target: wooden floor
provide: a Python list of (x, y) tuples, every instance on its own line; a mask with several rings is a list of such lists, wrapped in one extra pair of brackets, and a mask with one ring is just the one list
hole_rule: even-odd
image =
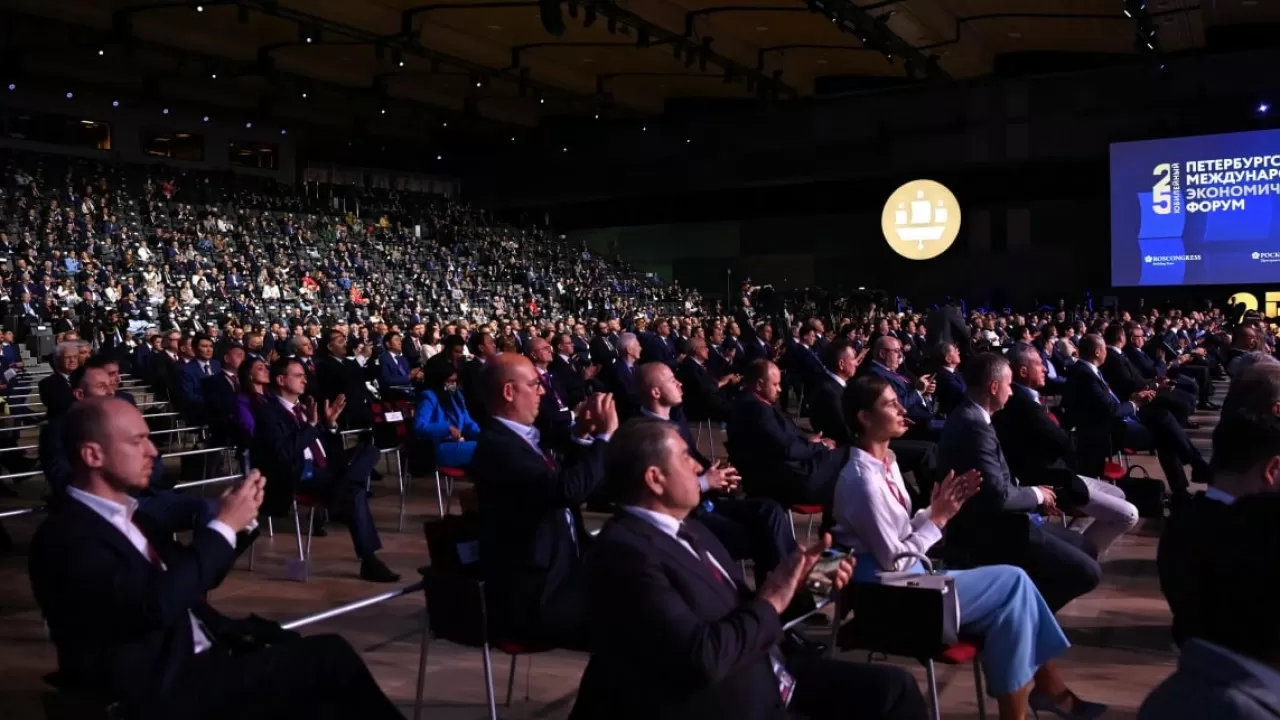
[[(1107, 718), (1131, 718), (1148, 690), (1170, 673), (1176, 658), (1169, 638), (1169, 613), (1155, 580), (1155, 535), (1143, 527), (1120, 540), (1104, 566), (1105, 578), (1100, 589), (1064, 608), (1059, 617), (1073, 645), (1061, 660), (1066, 680), (1083, 697), (1111, 705)], [(258, 541), (256, 571), (248, 573), (244, 559), (210, 598), (215, 607), (232, 616), (253, 613), (284, 622), (391, 589), (359, 580), (349, 537), (339, 529), (314, 541), (312, 577), (306, 585), (284, 579), (284, 560), (297, 555), (291, 523), (276, 522), (276, 536)], [(0, 561), (0, 716), (12, 720), (42, 719), (43, 676), (55, 668), (55, 658), (30, 591), (26, 570), (26, 544), (39, 519), (29, 517), (5, 521), (17, 546)], [(308, 627), (306, 633), (339, 632), (360, 650), (381, 685), (410, 717), (414, 699), (423, 613), (423, 597), (414, 594)], [(587, 656), (570, 652), (554, 652), (520, 660), (511, 708), (502, 708), (510, 659), (495, 653), (494, 673), (501, 717), (516, 719), (565, 719), (570, 710)], [(426, 718), (449, 720), (479, 719), (487, 716), (480, 652), (443, 643), (432, 643), (426, 681)], [(417, 580), (416, 568), (428, 562), (420, 521), (436, 515), (433, 481), (418, 479), (411, 487), (402, 533), (396, 530), (401, 518), (393, 473), (375, 487), (374, 509), (385, 547), (384, 558), (408, 583)], [(943, 714), (947, 719), (977, 717), (971, 669), (941, 667), (939, 674)], [(38, 503), (40, 488), (33, 481), (17, 488), (27, 498), (4, 502), (4, 508)], [(1206, 453), (1214, 418), (1201, 416), (1202, 429), (1191, 432), (1195, 443)], [(1158, 477), (1161, 472), (1153, 457), (1138, 460)], [(924, 672), (908, 661), (900, 663), (914, 671), (924, 689)], [(598, 527), (604, 516), (588, 516), (588, 525)]]

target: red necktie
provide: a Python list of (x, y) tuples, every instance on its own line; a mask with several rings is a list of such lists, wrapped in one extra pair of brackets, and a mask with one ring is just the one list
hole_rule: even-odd
[[(318, 438), (310, 444), (309, 448), (311, 451), (313, 462), (317, 470), (324, 470), (327, 465), (327, 460), (322, 446)], [(308, 424), (307, 414), (300, 405), (294, 405), (294, 415), (300, 427), (304, 426)]]
[(130, 515), (130, 521), (144, 538), (145, 543), (145, 555), (155, 569), (164, 571), (164, 564), (151, 544), (142, 528), (138, 523), (135, 515)]
[(697, 539), (688, 529), (682, 525), (677, 532), (677, 537), (687, 543), (700, 558), (717, 582), (722, 584), (726, 581), (724, 575), (712, 560), (709, 554), (699, 546)]

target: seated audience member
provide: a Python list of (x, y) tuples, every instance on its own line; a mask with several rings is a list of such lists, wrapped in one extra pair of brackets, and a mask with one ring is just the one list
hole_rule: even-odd
[(1124, 447), (1155, 448), (1176, 505), (1189, 497), (1187, 477), (1183, 466), (1189, 464), (1193, 467), (1192, 478), (1197, 482), (1206, 482), (1212, 477), (1208, 464), (1190, 442), (1184, 430), (1167, 410), (1150, 405), (1155, 396), (1154, 390), (1139, 389), (1123, 403), (1110, 388), (1099, 371), (1108, 353), (1101, 337), (1090, 333), (1080, 340), (1080, 358), (1070, 375), (1063, 394), (1063, 407), (1069, 423), (1080, 431), (1100, 432), (1109, 435), (1118, 430)]
[(1028, 344), (1016, 344), (1006, 355), (1013, 373), (1013, 391), (1003, 409), (992, 416), (992, 423), (1013, 477), (1035, 484), (1054, 487), (1059, 509), (1076, 516), (1068, 526), (1079, 533), (1103, 556), (1116, 540), (1137, 524), (1139, 517), (1137, 508), (1125, 500), (1124, 492), (1114, 484), (1078, 475), (1072, 438), (1060, 427), (1058, 420), (1042, 404), (1039, 392), (1045, 385), (1045, 370), (1039, 353)]
[(412, 388), (413, 379), (421, 376), (421, 372), (418, 368), (410, 369), (409, 361), (402, 352), (403, 340), (401, 335), (395, 331), (384, 336), (385, 351), (378, 357), (378, 386), (381, 393), (385, 395), (389, 393), (402, 395)]
[(685, 413), (696, 421), (709, 420), (716, 424), (726, 422), (732, 407), (727, 390), (740, 381), (739, 376), (731, 374), (715, 377), (708, 365), (711, 351), (705, 339), (694, 336), (687, 344), (689, 354), (680, 364), (676, 372), (681, 385), (686, 389)]
[(292, 358), (278, 361), (270, 368), (271, 392), (267, 401), (260, 404), (254, 418), (254, 435), (251, 448), (253, 462), (272, 478), (274, 489), (268, 492), (267, 513), (278, 516), (286, 513), (297, 492), (318, 498), (335, 518), (348, 525), (357, 557), (361, 560), (360, 577), (371, 582), (396, 582), (400, 578), (375, 555), (382, 546), (368, 502), (367, 484), (378, 458), (378, 450), (366, 441), (349, 448), (343, 448), (337, 422), (345, 406), (345, 399), (340, 396), (333, 404), (303, 398), (306, 386), (306, 376), (300, 360)]
[(203, 424), (207, 419), (206, 401), (203, 395), (203, 381), (221, 372), (221, 366), (218, 360), (213, 358), (214, 346), (212, 339), (206, 335), (197, 335), (192, 341), (193, 360), (182, 367), (177, 378), (177, 387), (178, 397), (174, 399), (189, 424)]
[(39, 399), (50, 417), (62, 414), (75, 400), (70, 382), (70, 375), (80, 366), (80, 359), (78, 343), (64, 342), (57, 345), (53, 352), (52, 364), (54, 372), (38, 382)]
[(433, 357), (428, 363), (424, 371), (425, 385), (414, 418), (414, 435), (433, 443), (436, 463), (442, 466), (460, 468), (469, 465), (474, 454), (480, 429), (467, 411), (465, 401), (458, 387), (457, 371), (449, 360), (443, 357)]
[(218, 373), (203, 379), (201, 383), (201, 393), (204, 399), (207, 420), (216, 443), (234, 442), (235, 433), (232, 428), (232, 422), (235, 415), (239, 386), (238, 370), (245, 357), (244, 349), (237, 345), (228, 345), (224, 351), (221, 366)]
[(121, 377), (119, 360), (109, 355), (100, 354), (89, 357), (80, 367), (93, 367), (100, 368), (106, 372), (111, 395), (127, 402), (136, 407), (137, 403), (133, 395), (127, 391), (121, 390)]
[(641, 353), (641, 345), (636, 335), (632, 333), (622, 333), (617, 339), (618, 355), (616, 361), (611, 363), (604, 373), (604, 386), (613, 396), (620, 420), (624, 421), (633, 417), (639, 412), (635, 389), (635, 373)]
[(1159, 542), (1157, 560), (1161, 587), (1172, 613), (1174, 641), (1181, 645), (1190, 638), (1199, 636), (1205, 621), (1203, 566), (1219, 561), (1210, 540), (1222, 534), (1222, 519), (1229, 505), (1246, 496), (1280, 490), (1280, 389), (1280, 363), (1265, 363), (1236, 374), (1225, 402), (1221, 418), (1213, 434), (1213, 484), (1172, 512)]
[(1127, 323), (1124, 327), (1126, 341), (1120, 349), (1123, 354), (1146, 380), (1154, 380), (1167, 379), (1167, 385), (1179, 389), (1191, 397), (1196, 398), (1197, 407), (1202, 410), (1211, 411), (1219, 409), (1217, 405), (1211, 402), (1212, 384), (1208, 367), (1187, 364), (1179, 366), (1176, 358), (1171, 363), (1164, 360), (1165, 352), (1160, 352), (1154, 358), (1145, 351), (1147, 344), (1145, 331), (1142, 326), (1135, 323)]
[(237, 372), (238, 388), (231, 430), (233, 439), (238, 448), (248, 448), (252, 442), (256, 425), (255, 417), (269, 400), (270, 372), (268, 363), (260, 358), (247, 358), (239, 367)]
[(157, 528), (137, 513), (132, 494), (146, 490), (157, 454), (144, 419), (137, 409), (115, 398), (90, 398), (76, 403), (65, 417), (65, 443), (74, 470), (71, 485), (58, 495), (32, 541), (29, 568), (33, 590), (57, 650), (60, 681), (75, 689), (121, 703), (128, 717), (205, 719), (297, 717), (320, 718), (402, 718), (394, 704), (383, 694), (356, 651), (338, 635), (302, 637), (261, 619), (235, 621), (214, 611), (203, 598), (224, 579), (235, 558), (235, 534), (255, 521), (264, 492), (264, 478), (256, 471), (219, 500), (217, 518), (195, 529), (190, 545), (180, 547), (168, 529)]
[[(922, 695), (910, 673), (890, 665), (862, 665), (817, 657), (787, 657), (778, 647), (783, 638), (781, 614), (791, 603), (831, 538), (794, 553), (771, 573), (757, 591), (750, 591), (739, 567), (712, 532), (690, 514), (700, 502), (699, 467), (678, 432), (668, 423), (639, 418), (625, 425), (608, 449), (607, 471), (626, 503), (605, 526), (587, 563), (586, 613), (594, 644), (571, 718), (666, 719), (782, 720), (793, 716), (818, 720), (847, 718), (919, 720), (927, 716)], [(835, 585), (842, 588), (853, 569), (846, 560), (835, 573)]]
[(568, 393), (548, 370), (554, 354), (549, 342), (535, 336), (525, 343), (525, 352), (538, 374), (539, 381), (543, 389), (535, 427), (539, 430), (541, 446), (546, 452), (561, 453), (567, 451), (573, 432), (575, 415), (568, 402)]
[(945, 342), (934, 346), (933, 357), (936, 370), (934, 377), (936, 389), (934, 395), (939, 413), (947, 415), (964, 402), (966, 389), (964, 379), (959, 371), (960, 359), (960, 351), (954, 344)]
[[(1280, 616), (1276, 612), (1273, 582), (1280, 583), (1280, 495), (1268, 492), (1251, 494), (1222, 509), (1216, 533), (1198, 538), (1214, 561), (1197, 564), (1187, 579), (1200, 589), (1198, 601), (1201, 605), (1197, 626), (1184, 628), (1189, 632), (1181, 650), (1176, 671), (1153, 690), (1140, 707), (1137, 720), (1275, 720), (1280, 714)], [(1278, 458), (1273, 444), (1267, 472), (1274, 480)]]
[(1106, 358), (1100, 368), (1102, 376), (1110, 387), (1119, 395), (1127, 397), (1144, 388), (1155, 390), (1156, 394), (1152, 402), (1167, 409), (1185, 427), (1199, 427), (1188, 420), (1196, 405), (1196, 391), (1189, 393), (1172, 385), (1167, 379), (1164, 383), (1145, 377), (1122, 351), (1127, 344), (1123, 325), (1114, 323), (1107, 326), (1102, 334), (1107, 346)]
[[(638, 367), (637, 392), (641, 402), (641, 416), (668, 423), (677, 429), (701, 469), (698, 480), (705, 499), (693, 513), (724, 545), (735, 559), (752, 558), (757, 587), (763, 583), (768, 573), (796, 548), (793, 528), (787, 515), (775, 501), (759, 498), (732, 497), (740, 479), (736, 470), (725, 462), (713, 463), (700, 453), (683, 413), (683, 388), (670, 369), (658, 362)], [(785, 617), (798, 617), (814, 607), (811, 601), (789, 609)], [(814, 644), (796, 634), (787, 640), (791, 646), (811, 649)]]
[(1006, 405), (1012, 391), (1012, 375), (1008, 360), (998, 354), (984, 353), (972, 358), (966, 371), (966, 401), (947, 418), (939, 443), (939, 466), (961, 472), (976, 470), (983, 476), (980, 489), (947, 526), (948, 547), (969, 554), (969, 560), (978, 565), (1010, 564), (1025, 569), (1054, 613), (1073, 599), (1091, 591), (1099, 584), (1101, 571), (1096, 560), (1096, 551), (1080, 534), (1049, 523), (1039, 511), (1056, 511), (1056, 494), (1051, 486), (1024, 487), (1009, 469), (990, 418)]
[(873, 362), (870, 368), (870, 372), (883, 377), (890, 382), (907, 412), (912, 425), (912, 435), (934, 436), (930, 424), (935, 411), (933, 393), (937, 390), (934, 378), (929, 375), (922, 375), (913, 382), (908, 378), (898, 372), (903, 360), (902, 342), (892, 335), (884, 335), (876, 339), (872, 351)]
[(325, 351), (316, 362), (316, 385), (315, 394), (321, 399), (332, 402), (341, 394), (346, 398), (347, 406), (343, 416), (344, 425), (349, 429), (367, 428), (373, 425), (372, 394), (366, 383), (366, 370), (357, 360), (347, 357), (347, 336), (341, 330), (331, 329), (325, 333)]
[[(879, 572), (925, 572), (919, 560), (894, 558), (905, 552), (924, 554), (942, 539), (944, 528), (981, 486), (982, 478), (975, 469), (958, 476), (951, 472), (933, 491), (930, 505), (913, 513), (904, 482), (889, 444), (906, 432), (906, 415), (891, 385), (881, 377), (871, 376), (856, 381), (845, 391), (844, 400), (855, 446), (837, 484), (833, 510), (834, 524), (832, 535), (836, 546), (852, 550), (856, 560), (855, 578), (863, 582), (878, 582)], [(1049, 661), (1067, 649), (1069, 643), (1038, 590), (1023, 570), (1009, 565), (993, 565), (951, 572), (960, 604), (961, 632), (983, 637), (982, 663), (986, 672), (989, 692), (998, 699), (1001, 720), (1024, 720), (1029, 699), (1034, 709), (1069, 713), (1069, 717), (1097, 717), (1106, 707), (1082, 701), (1067, 689), (1055, 667)]]
[(772, 498), (785, 508), (798, 504), (829, 505), (836, 478), (847, 457), (848, 448), (838, 448), (833, 440), (819, 436), (807, 437), (776, 404), (781, 393), (781, 374), (776, 365), (767, 360), (756, 360), (748, 365), (743, 381), (744, 391), (736, 403), (729, 419), (727, 448), (731, 461), (743, 478), (743, 486), (750, 496)]
[[(216, 513), (216, 500), (172, 491), (163, 487), (165, 469), (161, 460), (156, 460), (147, 487), (137, 490), (135, 498), (139, 511), (156, 522), (157, 527), (167, 529), (171, 532), (182, 532), (206, 524)], [(60, 415), (51, 418), (41, 427), (38, 444), (39, 464), (55, 498), (63, 494), (74, 479), (73, 458), (68, 455), (65, 438), (66, 432), (64, 417)], [(73, 391), (73, 405), (88, 398), (108, 398), (112, 396), (107, 372), (93, 363), (88, 363), (72, 373)]]
[(568, 404), (575, 406), (585, 400), (593, 385), (593, 381), (600, 370), (600, 366), (587, 364), (577, 350), (574, 339), (575, 335), (565, 332), (555, 334), (553, 347), (555, 354), (548, 368), (551, 375), (566, 391)]
[(610, 396), (596, 393), (578, 408), (574, 438), (564, 464), (542, 449), (539, 430), (534, 426), (545, 387), (532, 363), (522, 356), (505, 353), (489, 359), (478, 385), (491, 419), (482, 430), (468, 473), (474, 482), (481, 524), (480, 549), (493, 624), (501, 638), (570, 649), (587, 649), (587, 639), (582, 617), (581, 564), (592, 542), (578, 510), (603, 484), (602, 457), (606, 443), (617, 428), (617, 416)]

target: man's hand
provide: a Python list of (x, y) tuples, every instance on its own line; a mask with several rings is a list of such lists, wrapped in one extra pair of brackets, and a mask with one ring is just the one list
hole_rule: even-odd
[(448, 430), (451, 441), (460, 441), (462, 438), (462, 432), (455, 426), (450, 425)]
[(811, 442), (817, 444), (821, 443), (825, 443), (822, 432), (818, 432), (811, 438)]
[[(825, 532), (819, 541), (808, 547), (801, 547), (769, 573), (758, 592), (758, 596), (767, 602), (781, 615), (790, 604), (795, 593), (804, 582), (824, 551), (831, 547), (831, 535)], [(849, 563), (848, 572), (837, 571), (837, 581), (843, 573), (844, 579), (840, 586), (847, 581), (852, 572), (852, 563)]]
[(1058, 511), (1056, 494), (1052, 487), (1048, 486), (1037, 486), (1037, 488), (1044, 499), (1042, 504), (1046, 512), (1053, 513)]
[(1148, 403), (1154, 396), (1154, 392), (1145, 389), (1134, 392), (1129, 399), (1135, 406), (1142, 406)]
[(314, 398), (307, 396), (299, 399), (298, 405), (302, 408), (309, 424), (313, 426), (318, 425), (318, 409)]
[(250, 471), (242, 483), (226, 490), (221, 496), (216, 519), (238, 533), (244, 530), (250, 523), (256, 519), (263, 499), (265, 479), (257, 469)]
[(739, 473), (735, 468), (727, 464), (718, 463), (707, 470), (705, 475), (709, 489), (714, 490), (722, 490), (727, 492), (736, 489), (741, 480)]
[(336, 427), (338, 419), (346, 408), (346, 400), (344, 394), (340, 394), (335, 397), (333, 402), (326, 405), (324, 410), (326, 423), (327, 427)]
[(933, 384), (933, 375), (920, 375), (915, 382), (915, 389), (923, 394), (928, 394), (930, 386)]
[(583, 371), (583, 376), (585, 380), (590, 380), (597, 376), (603, 366), (601, 365), (587, 365)]

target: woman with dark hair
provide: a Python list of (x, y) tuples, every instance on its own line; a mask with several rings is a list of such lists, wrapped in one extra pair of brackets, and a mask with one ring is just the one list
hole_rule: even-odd
[(474, 453), (480, 428), (467, 411), (462, 392), (458, 386), (457, 370), (445, 355), (439, 353), (427, 363), (424, 375), (425, 388), (421, 395), (414, 421), (414, 431), (417, 436), (431, 441), (434, 445), (437, 465), (460, 468), (469, 464)]
[[(921, 561), (899, 555), (910, 552), (922, 555), (942, 539), (944, 527), (979, 489), (982, 477), (973, 470), (958, 476), (951, 472), (933, 488), (930, 506), (912, 513), (905, 485), (889, 443), (907, 432), (906, 413), (890, 384), (882, 377), (871, 375), (848, 384), (841, 401), (853, 441), (849, 459), (837, 480), (833, 506), (833, 544), (849, 549), (856, 556), (856, 582), (879, 582), (881, 573), (924, 573)], [(961, 632), (983, 637), (982, 661), (990, 694), (997, 699), (1000, 720), (1025, 720), (1029, 704), (1036, 712), (1074, 719), (1097, 718), (1107, 706), (1080, 700), (1067, 687), (1050, 661), (1070, 645), (1041, 595), (1024, 571), (1013, 566), (999, 565), (951, 572), (960, 606)]]
[(265, 361), (259, 358), (247, 358), (241, 364), (237, 371), (239, 390), (236, 399), (236, 410), (234, 418), (233, 429), (237, 433), (236, 442), (239, 447), (247, 447), (253, 438), (255, 427), (255, 413), (268, 401), (267, 388), (270, 381), (269, 369)]

